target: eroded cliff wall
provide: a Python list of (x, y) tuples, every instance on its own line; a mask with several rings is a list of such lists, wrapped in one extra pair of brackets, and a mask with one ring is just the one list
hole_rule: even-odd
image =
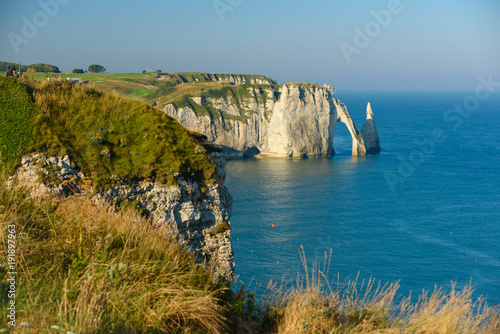
[(169, 237), (176, 240), (184, 247), (194, 252), (197, 261), (200, 265), (205, 261), (214, 267), (214, 277), (231, 281), (234, 277), (234, 258), (230, 236), (230, 218), (232, 211), (232, 198), (223, 182), (225, 176), (224, 165), (224, 156), (220, 153), (216, 152), (209, 155), (217, 167), (218, 180), (205, 188), (192, 181), (180, 177), (176, 185), (167, 185), (159, 183), (147, 182), (126, 183), (115, 177), (117, 184), (106, 191), (93, 193), (92, 184), (84, 182), (89, 179), (81, 173), (71, 168), (70, 159), (67, 155), (63, 157), (45, 157), (40, 154), (36, 153), (23, 157), (21, 164), (10, 181), (15, 179), (31, 189), (31, 195), (35, 197), (50, 195), (62, 196), (83, 194), (90, 195), (96, 204), (110, 203), (118, 207), (122, 203), (129, 203), (144, 211), (150, 217), (153, 224), (159, 226), (165, 226)]
[(247, 97), (238, 100), (233, 96), (218, 97), (198, 96), (189, 98), (196, 107), (201, 107), (212, 112), (201, 113), (195, 108), (187, 107), (177, 108), (174, 103), (166, 105), (162, 111), (176, 119), (185, 127), (207, 135), (209, 141), (222, 146), (227, 157), (232, 158), (250, 157), (259, 154), (263, 156), (304, 158), (330, 156), (335, 154), (333, 146), (334, 129), (337, 122), (345, 123), (352, 137), (352, 156), (366, 156), (366, 149), (363, 137), (357, 129), (344, 104), (334, 98), (334, 87), (330, 85), (319, 86), (315, 84), (288, 83), (280, 86), (248, 87)]

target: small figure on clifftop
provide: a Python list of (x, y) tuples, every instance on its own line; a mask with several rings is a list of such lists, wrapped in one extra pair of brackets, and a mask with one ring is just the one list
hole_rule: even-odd
[[(13, 77), (13, 72), (14, 70), (9, 66), (7, 66), (6, 73), (6, 77)], [(15, 67), (14, 68), (15, 70)]]

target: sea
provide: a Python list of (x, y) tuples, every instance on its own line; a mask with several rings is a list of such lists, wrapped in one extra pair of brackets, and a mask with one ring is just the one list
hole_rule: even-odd
[(334, 144), (336, 155), (330, 158), (296, 160), (286, 159), (259, 159), (228, 161), (226, 184), (234, 200), (231, 222), (236, 276), (249, 290), (264, 291), (270, 281), (278, 282), (304, 276), (305, 270), (301, 256), (302, 249), (310, 272), (315, 262), (323, 269), (326, 253), (329, 265), (328, 278), (331, 282), (374, 279), (382, 284), (400, 282), (399, 296), (416, 296), (437, 287), (448, 293), (454, 285), (459, 290), (472, 283), (475, 298), (483, 295), (489, 305), (500, 305), (500, 93), (483, 89), (478, 96), (472, 91), (337, 91), (335, 97), (345, 103), (358, 128), (364, 123), (367, 101), (371, 102), (380, 139), (382, 152), (364, 157), (351, 157), (351, 138), (344, 123), (336, 123)]

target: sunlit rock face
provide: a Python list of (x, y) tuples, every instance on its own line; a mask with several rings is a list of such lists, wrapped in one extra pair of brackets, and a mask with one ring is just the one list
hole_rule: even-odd
[[(201, 133), (207, 136), (209, 141), (222, 146), (227, 158), (247, 158), (257, 156), (283, 157), (298, 158), (331, 156), (335, 154), (333, 146), (334, 129), (337, 122), (345, 123), (352, 137), (352, 156), (366, 156), (367, 150), (364, 135), (358, 131), (344, 104), (334, 98), (334, 87), (330, 85), (320, 86), (316, 84), (287, 83), (276, 88), (248, 88), (250, 97), (237, 101), (232, 95), (224, 98), (192, 97), (193, 103), (200, 105), (208, 103), (218, 110), (218, 115), (197, 115), (191, 107), (178, 108), (173, 104), (166, 105), (162, 111), (178, 120), (180, 124), (187, 128)], [(378, 141), (373, 115), (370, 107), (370, 118), (367, 122), (367, 132), (371, 152), (375, 152), (375, 134)]]

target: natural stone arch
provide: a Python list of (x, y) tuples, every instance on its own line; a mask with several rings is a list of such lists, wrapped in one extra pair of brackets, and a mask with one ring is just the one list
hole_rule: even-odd
[(341, 154), (343, 155), (348, 154), (352, 154), (352, 138), (348, 128), (346, 124), (342, 122), (335, 120), (331, 129), (332, 133), (332, 140), (330, 145), (332, 146), (331, 152), (331, 156)]
[(344, 104), (339, 100), (335, 100), (334, 102), (336, 109), (337, 113), (337, 117), (336, 121), (340, 122), (345, 124), (351, 135), (352, 141), (352, 156), (366, 156), (366, 149), (363, 138), (361, 134), (357, 129)]

